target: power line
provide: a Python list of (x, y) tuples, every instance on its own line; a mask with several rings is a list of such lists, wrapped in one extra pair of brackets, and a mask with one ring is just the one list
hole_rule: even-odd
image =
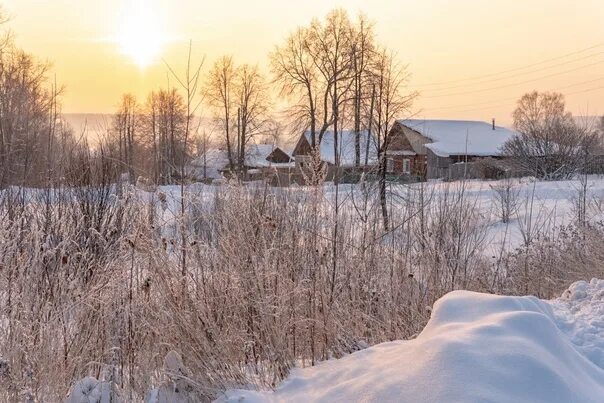
[(492, 79), (479, 81), (468, 84), (457, 85), (448, 87), (434, 89), (429, 91), (444, 91), (452, 89), (460, 88), (493, 82), (505, 80), (521, 76), (533, 74), (542, 71), (548, 70), (569, 64), (588, 59), (599, 56), (604, 54), (604, 51), (570, 60), (564, 62), (534, 70), (511, 75)]
[[(447, 112), (454, 113), (460, 113), (477, 111), (500, 107), (509, 105), (509, 102), (505, 103), (476, 108), (449, 111)], [(572, 95), (591, 92), (604, 89), (604, 86), (596, 87), (584, 90), (576, 91), (564, 94), (565, 95)], [(437, 108), (433, 109), (427, 109), (427, 111), (434, 111), (439, 109)]]
[(554, 73), (537, 78), (504, 85), (476, 90), (467, 91), (454, 93), (433, 95), (429, 96), (425, 96), (424, 98), (434, 98), (447, 97), (470, 94), (483, 92), (512, 87), (541, 80), (547, 78), (565, 74), (587, 68), (604, 63), (604, 60), (602, 60), (597, 62), (571, 69), (560, 72)]
[[(459, 110), (450, 111), (448, 112), (457, 113), (472, 112), (477, 111), (494, 108), (498, 108), (504, 106), (508, 106), (510, 102), (505, 102), (507, 103), (503, 103), (496, 105), (491, 105), (480, 108), (476, 108)], [(604, 90), (604, 85), (601, 86), (578, 91), (568, 92), (563, 95), (570, 95), (581, 94), (600, 90)], [(431, 112), (431, 111), (438, 110), (438, 108), (433, 109), (426, 109)]]
[(604, 86), (598, 86), (600, 87), (596, 87), (589, 89), (583, 90), (571, 92), (569, 93), (564, 94), (566, 95), (572, 95), (581, 93), (585, 93), (594, 91), (604, 89)]
[(425, 87), (432, 86), (445, 85), (468, 81), (490, 77), (492, 77), (507, 73), (512, 72), (523, 70), (533, 67), (548, 63), (554, 61), (562, 59), (578, 54), (586, 52), (590, 50), (604, 46), (604, 41), (595, 45), (586, 48), (553, 58), (520, 67), (510, 69), (484, 75), (475, 76), (462, 79), (439, 82), (426, 83), (422, 84), (417, 84), (418, 87)]
[[(456, 105), (447, 106), (429, 109), (430, 111), (448, 109), (456, 109), (462, 107), (487, 106), (491, 104), (504, 102), (505, 101), (517, 100), (517, 97), (511, 97), (492, 101), (483, 102), (479, 103), (475, 103)], [(562, 87), (558, 87), (549, 91), (558, 91), (574, 87), (604, 80), (604, 76), (598, 78), (571, 84)], [(570, 95), (574, 93), (567, 93)], [(493, 105), (494, 107), (499, 105)]]
[(437, 110), (452, 109), (456, 109), (462, 107), (486, 106), (490, 105), (488, 104), (500, 103), (500, 102), (516, 100), (519, 99), (516, 97), (509, 97), (511, 98), (506, 98), (493, 101), (490, 101), (478, 103), (465, 104), (457, 105), (453, 105), (428, 109), (431, 110)]
[[(505, 103), (493, 105), (483, 107), (467, 109), (450, 111), (448, 112), (452, 113), (460, 113), (476, 111), (489, 109), (501, 107), (510, 105), (508, 101), (507, 103)], [(432, 111), (434, 110), (428, 109), (428, 111)]]

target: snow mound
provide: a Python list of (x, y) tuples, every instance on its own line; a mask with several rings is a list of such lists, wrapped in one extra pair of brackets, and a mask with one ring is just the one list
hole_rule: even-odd
[(121, 403), (122, 401), (119, 396), (119, 392), (116, 387), (116, 386), (109, 382), (104, 381), (100, 381), (93, 377), (86, 377), (76, 382), (71, 389), (69, 394), (63, 403)]
[(496, 296), (456, 290), (435, 303), (431, 319), (416, 340), (384, 343), (340, 359), (326, 362), (312, 368), (296, 369), (275, 392), (229, 391), (218, 402), (516, 402), (604, 402), (604, 280), (574, 283), (559, 300), (543, 301), (533, 297)]
[(561, 298), (551, 302), (559, 328), (564, 332), (579, 351), (600, 368), (604, 368), (604, 280), (593, 279), (590, 283), (582, 281), (575, 283), (563, 294)]
[(157, 388), (150, 391), (146, 397), (145, 403), (186, 403), (200, 401), (201, 397), (195, 395), (195, 386), (189, 382), (190, 377), (190, 371), (184, 366), (180, 354), (174, 351), (170, 351), (164, 358), (164, 371), (166, 378)]

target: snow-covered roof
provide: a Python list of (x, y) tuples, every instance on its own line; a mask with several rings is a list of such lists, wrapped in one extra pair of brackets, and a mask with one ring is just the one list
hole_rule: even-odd
[[(338, 151), (340, 166), (355, 166), (355, 132), (351, 130), (338, 131)], [(368, 162), (371, 166), (376, 163), (378, 158), (376, 138), (373, 135), (369, 136), (369, 132), (365, 130), (360, 132), (360, 155), (361, 165), (364, 165), (366, 154), (368, 157)], [(320, 146), (321, 161), (322, 160), (335, 165), (334, 140), (334, 131), (326, 131), (323, 136)], [(310, 132), (308, 131), (304, 133), (309, 144), (311, 143)], [(369, 140), (369, 153), (366, 153), (367, 146)]]
[[(205, 154), (198, 157), (190, 163), (190, 172), (199, 177), (203, 177), (205, 164), (205, 173), (207, 178), (217, 179), (222, 178), (221, 172), (227, 168), (229, 163), (227, 151), (223, 149), (208, 149)], [(269, 144), (248, 144), (246, 147), (246, 166), (250, 168), (275, 167), (293, 167), (295, 162), (283, 163), (276, 163), (272, 162), (267, 159), (274, 150), (279, 147)]]
[[(246, 151), (246, 165), (249, 167), (283, 167), (294, 166), (293, 161), (288, 163), (276, 163), (271, 161), (270, 162), (268, 158), (275, 149), (280, 148), (275, 145), (269, 144), (248, 144)], [(281, 149), (284, 153), (288, 154), (287, 153)]]
[(204, 165), (205, 167), (205, 177), (212, 179), (219, 179), (223, 177), (220, 171), (224, 169), (228, 164), (228, 158), (226, 150), (218, 149), (208, 149), (205, 154), (194, 159), (190, 164), (190, 173), (200, 178), (204, 177)]
[(409, 120), (400, 120), (399, 123), (418, 132), (433, 141), (424, 145), (439, 156), (444, 157), (456, 155), (493, 156), (500, 155), (501, 146), (512, 137), (518, 134), (514, 131), (497, 125), (494, 131), (491, 123), (476, 121), (452, 120), (427, 120), (411, 119)]

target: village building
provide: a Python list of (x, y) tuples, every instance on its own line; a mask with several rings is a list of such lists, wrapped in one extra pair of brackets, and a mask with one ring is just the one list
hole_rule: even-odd
[(501, 148), (506, 141), (518, 134), (512, 130), (495, 125), (494, 121), (490, 123), (478, 121), (448, 120), (428, 120), (410, 119), (396, 121), (389, 133), (385, 154), (386, 158), (386, 169), (388, 174), (405, 176), (411, 179), (425, 180), (430, 179), (443, 179), (450, 180), (477, 177), (476, 162), (486, 158), (499, 159), (503, 158)]
[[(278, 146), (270, 144), (248, 144), (246, 147), (244, 167), (243, 180), (249, 181), (254, 180), (273, 180), (275, 176), (289, 174), (294, 168), (294, 162), (292, 157), (288, 153)], [(206, 152), (199, 156), (190, 163), (188, 171), (190, 177), (196, 180), (208, 182), (218, 179), (230, 178), (233, 174), (233, 168), (229, 162), (227, 150), (223, 149), (208, 149)]]
[(265, 180), (274, 185), (286, 186), (290, 183), (287, 179), (294, 169), (295, 165), (294, 160), (286, 151), (277, 146), (269, 144), (252, 144), (247, 146), (245, 161), (246, 180)]
[[(326, 180), (331, 181), (338, 172), (339, 178), (352, 180), (360, 173), (376, 172), (378, 164), (378, 145), (375, 137), (365, 130), (358, 133), (359, 157), (357, 162), (356, 142), (357, 133), (351, 130), (341, 130), (335, 136), (334, 131), (325, 131), (319, 144), (319, 133), (316, 133), (316, 139), (318, 156), (314, 157), (312, 151), (310, 131), (304, 132), (300, 137), (292, 153), (295, 161), (296, 173), (298, 177), (307, 177), (312, 166), (317, 164), (316, 159), (318, 158), (325, 168)], [(335, 144), (337, 139), (337, 147)]]

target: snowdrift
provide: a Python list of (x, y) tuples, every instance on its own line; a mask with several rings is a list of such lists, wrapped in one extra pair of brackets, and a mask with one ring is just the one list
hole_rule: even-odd
[(543, 301), (533, 297), (495, 296), (463, 291), (451, 292), (436, 303), (430, 320), (423, 332), (414, 340), (380, 344), (338, 360), (328, 361), (313, 368), (297, 369), (274, 392), (228, 391), (219, 402), (505, 402), (564, 402), (604, 402), (604, 280), (574, 283), (560, 298), (552, 301)]

